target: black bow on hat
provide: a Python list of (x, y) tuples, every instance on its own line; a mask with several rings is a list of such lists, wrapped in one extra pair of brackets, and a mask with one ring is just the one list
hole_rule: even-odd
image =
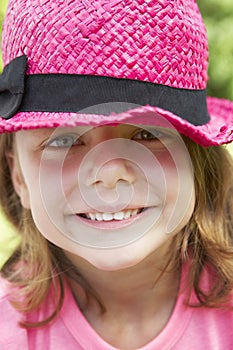
[(25, 55), (16, 58), (7, 65), (6, 65), (0, 77), (0, 116), (5, 119), (10, 119), (18, 110), (22, 102), (24, 91), (25, 79), (25, 75), (27, 64), (27, 59)]

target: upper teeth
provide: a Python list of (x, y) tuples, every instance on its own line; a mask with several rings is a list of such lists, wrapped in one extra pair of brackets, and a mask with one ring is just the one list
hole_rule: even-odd
[(89, 213), (85, 214), (87, 218), (91, 219), (92, 220), (103, 221), (120, 220), (127, 219), (131, 216), (135, 216), (141, 210), (139, 209), (130, 209), (126, 210), (113, 213), (98, 213), (100, 212), (94, 213)]

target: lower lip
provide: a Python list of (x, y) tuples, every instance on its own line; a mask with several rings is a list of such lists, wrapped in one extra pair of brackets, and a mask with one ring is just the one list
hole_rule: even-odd
[(136, 221), (144, 218), (144, 217), (150, 213), (150, 211), (154, 209), (154, 207), (151, 207), (144, 210), (144, 211), (140, 213), (130, 217), (131, 218), (121, 220), (101, 221), (87, 219), (82, 217), (78, 215), (75, 215), (75, 218), (79, 221), (94, 228), (110, 230), (120, 229), (125, 227), (131, 224), (136, 222)]

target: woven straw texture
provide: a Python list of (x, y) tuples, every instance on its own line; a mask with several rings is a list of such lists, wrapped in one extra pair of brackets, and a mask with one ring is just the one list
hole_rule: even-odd
[(157, 125), (156, 114), (161, 121), (164, 118), (169, 122), (181, 133), (189, 137), (194, 141), (206, 147), (231, 142), (233, 141), (233, 102), (216, 98), (208, 97), (207, 100), (208, 108), (211, 115), (211, 122), (201, 126), (195, 126), (189, 123), (185, 120), (167, 111), (155, 107), (147, 106), (142, 106), (129, 111), (118, 114), (111, 114), (111, 116), (68, 113), (22, 112), (15, 115), (13, 119), (0, 121), (0, 133), (9, 132), (14, 132), (22, 129), (27, 130), (41, 128), (72, 127), (80, 125), (97, 126), (107, 124), (121, 123), (125, 124), (130, 123), (149, 125)]
[[(98, 75), (120, 78), (132, 79), (166, 85), (177, 88), (194, 89), (205, 89), (207, 81), (208, 53), (208, 47), (205, 27), (195, 0), (51, 0), (9, 0), (7, 15), (3, 28), (3, 38), (2, 47), (4, 64), (8, 63), (15, 58), (24, 54), (28, 60), (27, 74), (37, 74), (56, 73)], [(9, 120), (0, 119), (0, 132), (12, 132), (23, 129), (33, 129), (43, 127), (50, 127), (84, 125), (99, 125), (111, 123), (125, 123), (156, 124), (156, 116), (161, 116), (172, 123), (178, 131), (188, 136), (204, 146), (217, 145), (233, 141), (233, 103), (229, 101), (207, 98), (207, 104), (211, 118), (209, 123), (201, 126), (195, 126), (178, 116), (154, 106), (143, 106), (133, 110), (114, 115), (107, 116), (70, 113), (40, 112), (18, 112)]]
[(59, 73), (101, 75), (122, 78), (137, 79), (179, 88), (202, 89), (206, 88), (208, 57), (208, 52), (205, 28), (195, 0), (67, 0), (9, 0), (8, 15), (3, 28), (3, 59), (5, 64), (19, 55), (26, 54), (29, 62), (27, 74), (44, 73)]

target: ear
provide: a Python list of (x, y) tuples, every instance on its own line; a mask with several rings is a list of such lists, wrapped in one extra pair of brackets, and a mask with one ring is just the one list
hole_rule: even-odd
[(19, 197), (22, 205), (25, 209), (30, 209), (30, 198), (27, 186), (24, 179), (20, 166), (17, 154), (14, 154), (17, 152), (11, 151), (10, 151), (6, 153), (6, 158), (11, 175), (11, 178), (15, 191)]

